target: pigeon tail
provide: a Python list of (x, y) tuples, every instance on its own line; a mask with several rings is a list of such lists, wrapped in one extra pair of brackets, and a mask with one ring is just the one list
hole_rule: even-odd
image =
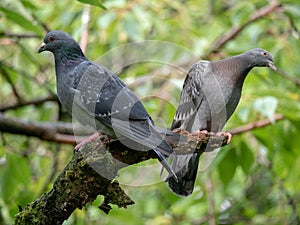
[(177, 180), (172, 177), (167, 178), (166, 182), (167, 181), (171, 190), (177, 195), (182, 196), (186, 196), (190, 195), (193, 191), (198, 169), (198, 167), (200, 155), (199, 153), (194, 153), (196, 154), (184, 155), (178, 155), (174, 156), (174, 159), (172, 164), (172, 168), (175, 172), (177, 176)]
[(154, 149), (154, 150), (157, 155), (159, 160), (163, 167), (167, 170), (170, 175), (170, 179), (171, 177), (174, 181), (175, 182), (179, 182), (179, 180), (176, 174), (172, 168), (170, 166), (165, 156), (158, 150)]

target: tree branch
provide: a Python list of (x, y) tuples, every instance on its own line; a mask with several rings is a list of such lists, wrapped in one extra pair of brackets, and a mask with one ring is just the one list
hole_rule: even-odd
[(31, 105), (35, 105), (37, 106), (49, 101), (58, 101), (58, 99), (56, 95), (48, 95), (50, 96), (34, 99), (27, 101), (18, 102), (18, 103), (10, 105), (0, 105), (0, 112), (5, 112), (3, 111), (11, 110), (26, 106)]
[(73, 134), (73, 125), (70, 123), (56, 122), (58, 123), (37, 122), (33, 122), (25, 120), (14, 118), (10, 118), (1, 113), (0, 114), (0, 131), (2, 132), (30, 136), (39, 138), (42, 140), (50, 141), (60, 143), (76, 144), (76, 141)]
[(239, 127), (233, 129), (228, 131), (230, 133), (233, 135), (235, 135), (247, 132), (255, 129), (264, 127), (274, 123), (275, 121), (279, 121), (285, 118), (284, 117), (282, 114), (275, 114), (272, 122), (270, 119), (266, 119), (258, 121), (255, 121), (243, 126)]
[(8, 32), (4, 31), (6, 32), (0, 32), (0, 38), (4, 37), (13, 38), (21, 39), (22, 38), (42, 38), (38, 35), (33, 33), (25, 33), (21, 34)]
[[(28, 205), (15, 216), (15, 225), (26, 224), (62, 224), (72, 213), (77, 208), (81, 209), (85, 205), (94, 201), (98, 195), (104, 195), (104, 202), (98, 207), (106, 213), (111, 209), (110, 203), (124, 208), (135, 203), (124, 192), (116, 181), (112, 182), (121, 168), (147, 160), (151, 158), (156, 158), (154, 151), (139, 151), (133, 150), (124, 145), (118, 140), (110, 142), (106, 135), (102, 135), (95, 141), (89, 143), (81, 148), (79, 153), (75, 154), (69, 163), (55, 181), (52, 190), (45, 194)], [(216, 146), (216, 142), (208, 143), (208, 139), (213, 138), (217, 141), (219, 147), (227, 144), (228, 137), (211, 133), (203, 133), (189, 134), (185, 131), (178, 130), (174, 136), (167, 136), (171, 140), (177, 139), (177, 144), (173, 144), (174, 149), (181, 149), (187, 147), (195, 152), (203, 153), (208, 145)], [(188, 150), (185, 154), (190, 153)]]

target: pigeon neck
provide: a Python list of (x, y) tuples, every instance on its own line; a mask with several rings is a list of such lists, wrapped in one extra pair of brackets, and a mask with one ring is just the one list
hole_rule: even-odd
[(222, 67), (220, 68), (226, 68), (228, 69), (226, 70), (231, 72), (223, 75), (230, 79), (230, 81), (235, 83), (236, 85), (236, 87), (242, 87), (244, 81), (246, 77), (252, 68), (254, 67), (248, 59), (242, 55), (237, 55), (239, 56), (234, 56), (226, 59), (220, 60), (218, 64)]
[(78, 50), (76, 49), (68, 50), (70, 49), (61, 49), (55, 52), (54, 55), (55, 59), (55, 63), (56, 67), (65, 67), (77, 65), (83, 61), (87, 60), (80, 48)]
[(78, 48), (65, 48), (57, 49), (56, 52), (53, 53), (56, 55), (60, 55), (60, 57), (65, 58), (71, 60), (75, 60), (81, 58), (85, 58), (85, 57), (82, 51), (78, 45)]

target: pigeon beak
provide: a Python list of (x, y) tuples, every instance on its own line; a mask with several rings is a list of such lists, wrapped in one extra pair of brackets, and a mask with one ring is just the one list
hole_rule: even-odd
[(43, 42), (40, 46), (38, 50), (38, 53), (40, 53), (46, 50), (45, 48), (46, 44)]
[(269, 61), (268, 66), (270, 68), (275, 71), (278, 69), (276, 68), (273, 61)]

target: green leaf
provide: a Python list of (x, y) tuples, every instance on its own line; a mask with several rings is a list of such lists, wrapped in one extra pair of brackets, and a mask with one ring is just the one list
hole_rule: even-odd
[(246, 107), (240, 107), (240, 108), (237, 112), (238, 117), (240, 118), (243, 123), (244, 121), (244, 123), (248, 121), (249, 113), (250, 113), (250, 109)]
[(225, 156), (219, 164), (218, 167), (219, 172), (219, 176), (224, 186), (227, 186), (231, 181), (235, 173), (237, 165), (237, 156), (235, 151), (234, 150), (230, 151), (230, 149), (226, 154)]
[(106, 10), (108, 9), (100, 2), (102, 1), (94, 0), (76, 0), (82, 3), (91, 5), (99, 7)]
[(31, 183), (29, 182), (30, 178), (30, 167), (28, 163), (28, 160), (24, 157), (13, 154), (6, 154), (6, 158), (7, 162), (6, 163), (1, 170), (0, 188), (2, 193), (1, 194), (2, 199), (3, 199), (8, 202), (12, 196), (17, 195), (19, 191), (23, 188), (25, 188)]
[(254, 158), (253, 154), (249, 148), (246, 142), (243, 141), (241, 144), (240, 150), (240, 154), (238, 156), (238, 160), (241, 167), (245, 174), (249, 173), (249, 171), (252, 166), (254, 162)]
[(124, 25), (125, 31), (128, 36), (129, 37), (133, 40), (135, 41), (139, 41), (142, 40), (142, 36), (140, 24), (135, 16), (134, 16), (130, 14), (126, 14), (126, 16), (124, 18)]
[(27, 0), (21, 0), (22, 3), (24, 7), (25, 7), (32, 10), (36, 10), (39, 8), (37, 7), (31, 2)]
[(300, 6), (297, 4), (285, 4), (284, 8), (286, 13), (287, 13), (291, 15), (296, 17), (300, 17)]
[(240, 2), (234, 5), (236, 6), (234, 8), (233, 6), (231, 19), (233, 24), (236, 25), (242, 24), (248, 21), (249, 20), (249, 16), (255, 9), (255, 7), (253, 3), (247, 2)]
[(111, 11), (112, 12), (108, 12), (104, 14), (99, 17), (98, 22), (99, 27), (102, 29), (107, 29), (115, 19), (116, 17), (116, 16), (115, 12)]
[(270, 96), (266, 96), (268, 97), (258, 98), (253, 104), (254, 108), (259, 112), (264, 115), (273, 122), (274, 122), (274, 114), (278, 104), (278, 100), (275, 98)]
[(0, 7), (0, 11), (2, 11), (8, 19), (22, 27), (27, 30), (33, 31), (37, 33), (41, 33), (41, 32), (38, 26), (36, 26), (30, 21), (20, 14), (10, 10), (1, 6)]

